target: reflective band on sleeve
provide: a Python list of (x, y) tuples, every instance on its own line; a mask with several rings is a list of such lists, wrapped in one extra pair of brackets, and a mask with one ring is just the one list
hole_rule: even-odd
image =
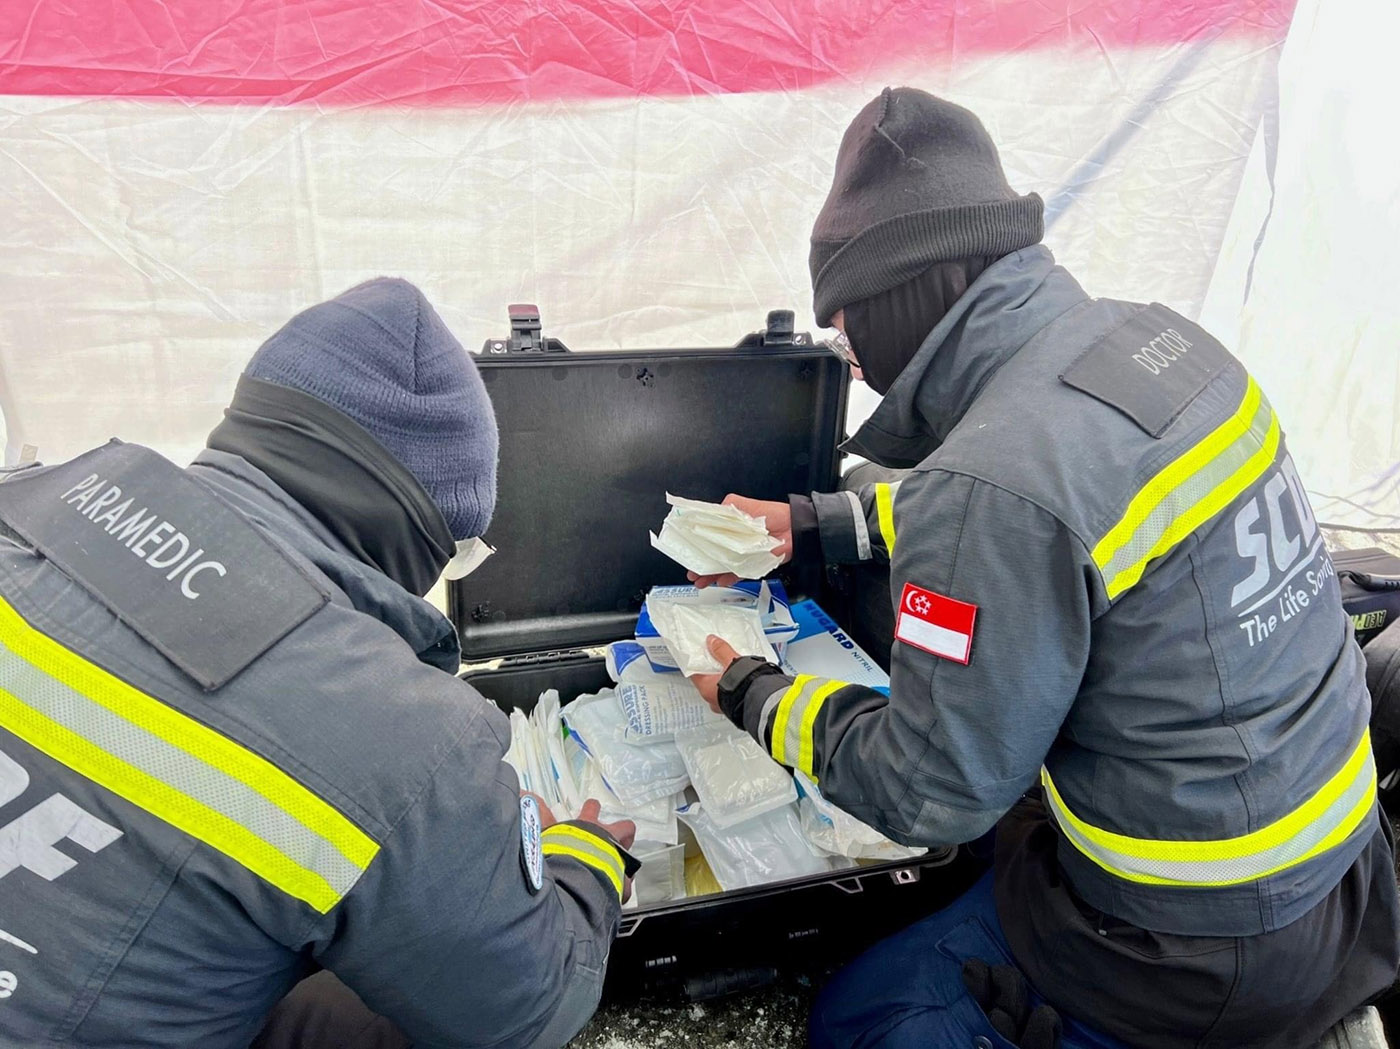
[(879, 528), (888, 556), (892, 559), (896, 538), (893, 510), (894, 489), (890, 484), (882, 483), (876, 483), (874, 487)]
[(782, 764), (791, 764), (787, 757), (787, 729), (792, 709), (800, 694), (817, 680), (811, 675), (799, 674), (783, 694), (775, 712), (770, 738), (770, 751), (775, 760)]
[(1234, 500), (1263, 474), (1275, 460), (1280, 438), (1279, 424), (1257, 383), (1251, 378), (1239, 408), (1230, 418), (1155, 475), (1133, 498), (1124, 515), (1095, 546), (1092, 555), (1102, 574), (1110, 600), (1139, 582), (1149, 562), (1163, 555)]
[(542, 852), (546, 857), (554, 855), (570, 857), (605, 875), (614, 887), (620, 900), (623, 892), (625, 867), (618, 851), (611, 843), (579, 827), (563, 824), (555, 824), (545, 829), (542, 835)]
[(861, 561), (871, 560), (872, 552), (868, 525), (864, 510), (859, 497), (855, 492), (847, 490), (842, 493), (847, 500), (851, 508), (855, 534), (857, 558)]
[(789, 691), (793, 700), (780, 705), (773, 727), (773, 757), (781, 763), (789, 764), (815, 780), (814, 769), (814, 735), (816, 720), (827, 698), (847, 684), (843, 682), (809, 677), (800, 687), (796, 684)]
[(1376, 774), (1368, 732), (1364, 735), (1342, 768), (1299, 807), (1266, 827), (1236, 838), (1195, 841), (1173, 841), (1134, 838), (1100, 829), (1072, 814), (1045, 768), (1041, 770), (1047, 806), (1067, 839), (1084, 855), (1111, 874), (1138, 883), (1178, 886), (1220, 887), (1256, 880), (1305, 862), (1344, 842), (1368, 815), (1376, 802)]
[(345, 816), (265, 759), (201, 723), (138, 690), (31, 627), (10, 605), (0, 599), (0, 725), (58, 762), (225, 855), (284, 892), (326, 913), (352, 888), (380, 847)]
[(816, 719), (828, 697), (846, 684), (842, 681), (828, 681), (814, 691), (805, 699), (805, 707), (802, 711), (799, 732), (798, 758), (796, 767), (815, 781), (817, 778), (814, 771), (814, 731)]

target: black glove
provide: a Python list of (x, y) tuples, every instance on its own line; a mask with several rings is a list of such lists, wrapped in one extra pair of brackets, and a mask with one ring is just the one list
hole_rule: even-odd
[(1029, 987), (1023, 975), (1012, 966), (991, 966), (979, 959), (970, 959), (964, 962), (962, 973), (963, 982), (998, 1034), (1023, 1049), (1058, 1049), (1062, 1033), (1062, 1023), (1056, 1011), (1045, 1003), (1031, 1010)]

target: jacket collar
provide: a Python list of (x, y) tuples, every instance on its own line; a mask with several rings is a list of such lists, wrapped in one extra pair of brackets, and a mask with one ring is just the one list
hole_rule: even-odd
[(355, 609), (382, 622), (411, 646), (421, 661), (455, 674), (460, 665), (460, 650), (457, 632), (448, 619), (428, 602), (412, 594), (375, 569), (359, 561), (318, 519), (284, 492), (267, 475), (239, 456), (206, 448), (190, 466), (187, 473), (209, 487), (263, 529), (312, 562), (347, 596)]
[(1039, 331), (1088, 296), (1069, 273), (1057, 265), (1048, 247), (1038, 245), (1015, 252), (997, 261), (981, 275), (935, 327), (872, 414), (843, 448), (887, 467), (912, 468), (937, 449), (963, 417), (991, 377)]

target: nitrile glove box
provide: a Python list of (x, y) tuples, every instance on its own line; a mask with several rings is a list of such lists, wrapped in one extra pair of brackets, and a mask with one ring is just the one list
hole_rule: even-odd
[[(652, 586), (686, 585), (685, 569), (651, 547), (647, 536), (669, 512), (665, 492), (716, 502), (730, 492), (783, 501), (792, 493), (835, 490), (845, 418), (847, 370), (825, 347), (792, 330), (791, 314), (770, 314), (768, 327), (731, 347), (573, 353), (540, 333), (537, 310), (513, 306), (510, 337), (488, 341), (477, 360), (499, 422), (500, 450), (497, 510), (486, 538), (499, 551), (470, 576), (449, 586), (448, 603), (468, 664), (494, 664), (462, 676), (501, 708), (531, 708), (545, 688), (558, 688), (563, 703), (610, 684), (602, 646), (633, 639), (644, 599)], [(952, 901), (979, 872), (963, 853), (944, 850), (914, 859), (849, 869), (707, 896), (646, 904), (625, 911), (611, 953), (605, 994), (616, 998), (648, 991), (702, 997), (767, 981), (781, 968), (825, 967), (848, 959), (875, 940)], [(841, 570), (785, 566), (771, 578), (782, 586), (796, 629), (783, 654), (807, 667), (830, 666), (832, 678), (876, 684), (878, 666), (847, 637), (848, 600)]]
[[(761, 581), (740, 581), (730, 585), (715, 585), (701, 589), (690, 586), (662, 586), (651, 589), (647, 600), (664, 599), (671, 596), (682, 597), (705, 603), (757, 607), (763, 621), (765, 638), (781, 660), (788, 643), (798, 635), (799, 628), (793, 617), (786, 591), (780, 582), (770, 582), (766, 588)], [(653, 669), (661, 672), (677, 671), (677, 663), (652, 621), (647, 602), (643, 603), (634, 632), (634, 640), (640, 645)], [(767, 602), (762, 598), (766, 590)]]

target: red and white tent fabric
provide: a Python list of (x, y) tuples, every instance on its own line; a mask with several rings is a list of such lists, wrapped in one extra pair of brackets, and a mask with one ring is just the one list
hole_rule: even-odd
[[(1393, 0), (1300, 1), (1256, 0), (532, 0), (528, 3), (232, 0), (187, 4), (126, 0), (101, 5), (12, 0), (0, 8), (0, 328), (0, 430), (10, 462), (29, 444), (53, 462), (115, 434), (187, 460), (202, 443), (253, 348), (292, 313), (374, 274), (401, 274), (422, 286), (469, 349), (505, 329), (507, 302), (538, 302), (548, 332), (579, 348), (729, 343), (783, 306), (811, 324), (805, 245), (846, 123), (885, 84), (914, 84), (974, 108), (999, 142), (1013, 186), (1045, 196), (1049, 244), (1094, 294), (1161, 301), (1224, 327), (1270, 391), (1312, 485), (1340, 495), (1375, 481), (1400, 455), (1396, 300), (1337, 303), (1335, 312), (1371, 310), (1366, 331), (1321, 332), (1324, 312), (1297, 318), (1299, 337), (1279, 339), (1279, 316), (1300, 312), (1299, 272), (1331, 285), (1335, 253), (1296, 258), (1300, 238), (1327, 236), (1313, 210), (1318, 175), (1307, 159), (1324, 110), (1356, 122), (1349, 135), (1393, 140), (1387, 90), (1367, 110), (1336, 100), (1290, 111), (1278, 64), (1291, 22), (1299, 42), (1297, 93), (1311, 99), (1305, 67), (1338, 20), (1353, 19), (1362, 36), (1320, 62), (1334, 78), (1356, 72), (1349, 57), (1394, 38)], [(1361, 204), (1389, 192), (1390, 212), (1372, 213), (1371, 236), (1400, 233), (1393, 165), (1354, 174)], [(1379, 487), (1363, 497), (1372, 514), (1400, 513), (1400, 497)], [(1387, 271), (1379, 255), (1346, 259), (1372, 286)]]

